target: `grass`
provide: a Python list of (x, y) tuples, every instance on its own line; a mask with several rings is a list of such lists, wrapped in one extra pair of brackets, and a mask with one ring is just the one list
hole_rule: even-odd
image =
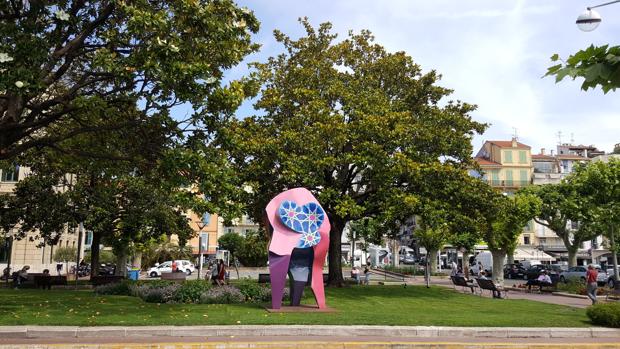
[[(553, 327), (581, 327), (590, 326), (584, 310), (562, 306), (523, 300), (500, 300), (457, 293), (450, 289), (439, 287), (426, 288), (422, 286), (380, 286), (360, 287), (356, 286), (347, 288), (327, 288), (326, 293), (328, 306), (337, 309), (335, 313), (266, 313), (264, 305), (254, 304), (228, 305), (179, 304), (162, 304), (146, 303), (136, 297), (120, 296), (97, 296), (92, 291), (54, 290), (16, 290), (0, 289), (0, 325), (78, 325), (82, 326), (109, 325), (131, 326), (136, 325), (212, 325), (235, 324), (347, 324), (392, 325), (481, 326)], [(313, 297), (307, 296), (303, 301), (311, 305)]]

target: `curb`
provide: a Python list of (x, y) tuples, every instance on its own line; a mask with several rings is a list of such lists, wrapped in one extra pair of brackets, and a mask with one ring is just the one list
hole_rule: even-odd
[(237, 326), (143, 326), (127, 327), (111, 326), (89, 327), (67, 326), (0, 326), (0, 338), (46, 338), (111, 338), (176, 337), (267, 336), (307, 337), (358, 336), (362, 333), (366, 336), (386, 336), (398, 338), (425, 338), (448, 337), (455, 339), (462, 338), (493, 338), (497, 339), (538, 338), (620, 338), (620, 329), (604, 328), (533, 328), (501, 327), (450, 327), (428, 326), (362, 326), (300, 325), (275, 325), (271, 326), (257, 325), (239, 325)]

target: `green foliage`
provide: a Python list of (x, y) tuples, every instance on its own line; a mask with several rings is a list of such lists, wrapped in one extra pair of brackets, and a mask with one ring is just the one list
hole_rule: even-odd
[(251, 279), (242, 279), (234, 285), (244, 295), (246, 302), (267, 302), (271, 300), (271, 289), (268, 285), (264, 285), (258, 284), (256, 280)]
[(210, 281), (206, 280), (187, 280), (180, 285), (175, 296), (175, 301), (183, 303), (198, 303), (201, 299), (201, 295), (207, 292), (211, 287)]
[(77, 257), (77, 249), (74, 247), (58, 247), (54, 252), (53, 259), (57, 262), (75, 262)]
[[(548, 70), (545, 76), (556, 76), (556, 82), (561, 82), (566, 76), (570, 77), (574, 80), (578, 77), (585, 78), (581, 86), (582, 90), (586, 90), (600, 86), (605, 93), (616, 90), (620, 85), (620, 46), (610, 46), (608, 45), (598, 46), (591, 45), (586, 49), (569, 56), (567, 60), (548, 68)], [(551, 61), (556, 62), (560, 60), (559, 55), (555, 54), (551, 57)]]
[(134, 292), (135, 283), (127, 280), (123, 280), (123, 281), (115, 283), (111, 283), (98, 286), (94, 289), (94, 292), (99, 295), (117, 295), (132, 296)]
[(258, 267), (266, 265), (267, 259), (267, 240), (261, 232), (251, 231), (242, 236), (235, 233), (229, 233), (225, 234), (218, 239), (218, 243), (221, 249), (230, 250), (232, 257), (238, 259), (241, 264), (245, 266)]
[(241, 183), (253, 189), (242, 194), (254, 221), (261, 221), (265, 204), (281, 191), (296, 187), (306, 187), (316, 196), (330, 218), (331, 226), (329, 260), (330, 284), (342, 283), (340, 242), (342, 232), (347, 222), (383, 214), (390, 215), (394, 204), (412, 209), (418, 202), (420, 192), (428, 183), (426, 174), (437, 177), (442, 168), (458, 168), (464, 171), (470, 164), (472, 136), (485, 130), (486, 125), (473, 121), (469, 114), (475, 107), (466, 103), (445, 101), (451, 91), (436, 84), (440, 76), (434, 71), (424, 73), (411, 57), (402, 52), (391, 53), (375, 42), (370, 32), (351, 33), (343, 41), (337, 41), (328, 22), (313, 28), (307, 19), (301, 19), (307, 35), (295, 40), (276, 30), (275, 37), (285, 48), (283, 54), (254, 65), (256, 72), (254, 76), (262, 86), (260, 97), (255, 106), (263, 115), (233, 121), (222, 136), (222, 142), (235, 159)]
[(224, 285), (222, 286), (212, 288), (202, 295), (200, 299), (200, 303), (205, 304), (236, 304), (245, 302), (245, 297), (238, 288), (230, 285)]
[[(99, 253), (99, 263), (102, 264), (115, 263), (117, 259), (113, 252), (108, 250), (101, 250)], [(89, 251), (85, 252), (84, 261), (87, 263), (91, 263), (91, 253), (92, 252)]]
[[(157, 124), (171, 126), (168, 137), (180, 136), (179, 122), (170, 118), (169, 109), (188, 102), (197, 111), (185, 121), (186, 126), (212, 125), (215, 119), (223, 115), (230, 115), (245, 97), (247, 88), (239, 81), (220, 87), (224, 71), (241, 62), (246, 55), (259, 49), (251, 40), (251, 34), (257, 32), (259, 24), (252, 12), (228, 0), (219, 1), (168, 0), (156, 2), (142, 0), (138, 1), (0, 1), (0, 55), (0, 92), (0, 159), (15, 157), (27, 149), (51, 146), (72, 153), (85, 152), (95, 157), (102, 154), (58, 144), (77, 135), (113, 129), (132, 128), (138, 124), (155, 120)], [(134, 109), (140, 114), (139, 122), (127, 117), (127, 111)], [(110, 117), (113, 113), (100, 113), (111, 109), (121, 110), (120, 118)], [(76, 120), (68, 128), (56, 127), (68, 120)], [(85, 118), (85, 111), (99, 115), (96, 120)]]
[(586, 286), (584, 282), (580, 282), (575, 280), (567, 280), (567, 283), (559, 282), (557, 286), (558, 291), (564, 292), (581, 295), (585, 295), (586, 293)]
[(403, 266), (395, 267), (391, 265), (384, 265), (386, 266), (381, 267), (387, 271), (394, 272), (407, 275), (424, 275), (424, 271), (422, 270), (417, 266)]
[(613, 303), (599, 303), (592, 306), (587, 309), (586, 313), (594, 325), (610, 327), (620, 328), (620, 303), (615, 302)]

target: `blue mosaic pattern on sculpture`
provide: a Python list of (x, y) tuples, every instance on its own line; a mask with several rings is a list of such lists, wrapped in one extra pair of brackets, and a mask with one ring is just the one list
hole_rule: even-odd
[(320, 240), (320, 235), (318, 231), (325, 218), (325, 214), (322, 208), (317, 203), (313, 202), (308, 203), (302, 206), (297, 205), (294, 201), (287, 201), (282, 202), (278, 210), (278, 214), (282, 223), (295, 232), (303, 234), (299, 242), (297, 247), (304, 248), (315, 246)]

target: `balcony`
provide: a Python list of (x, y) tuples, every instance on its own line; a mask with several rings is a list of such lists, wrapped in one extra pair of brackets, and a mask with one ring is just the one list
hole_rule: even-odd
[(528, 186), (531, 184), (531, 180), (503, 180), (487, 179), (487, 181), (492, 187), (511, 188), (518, 188)]

